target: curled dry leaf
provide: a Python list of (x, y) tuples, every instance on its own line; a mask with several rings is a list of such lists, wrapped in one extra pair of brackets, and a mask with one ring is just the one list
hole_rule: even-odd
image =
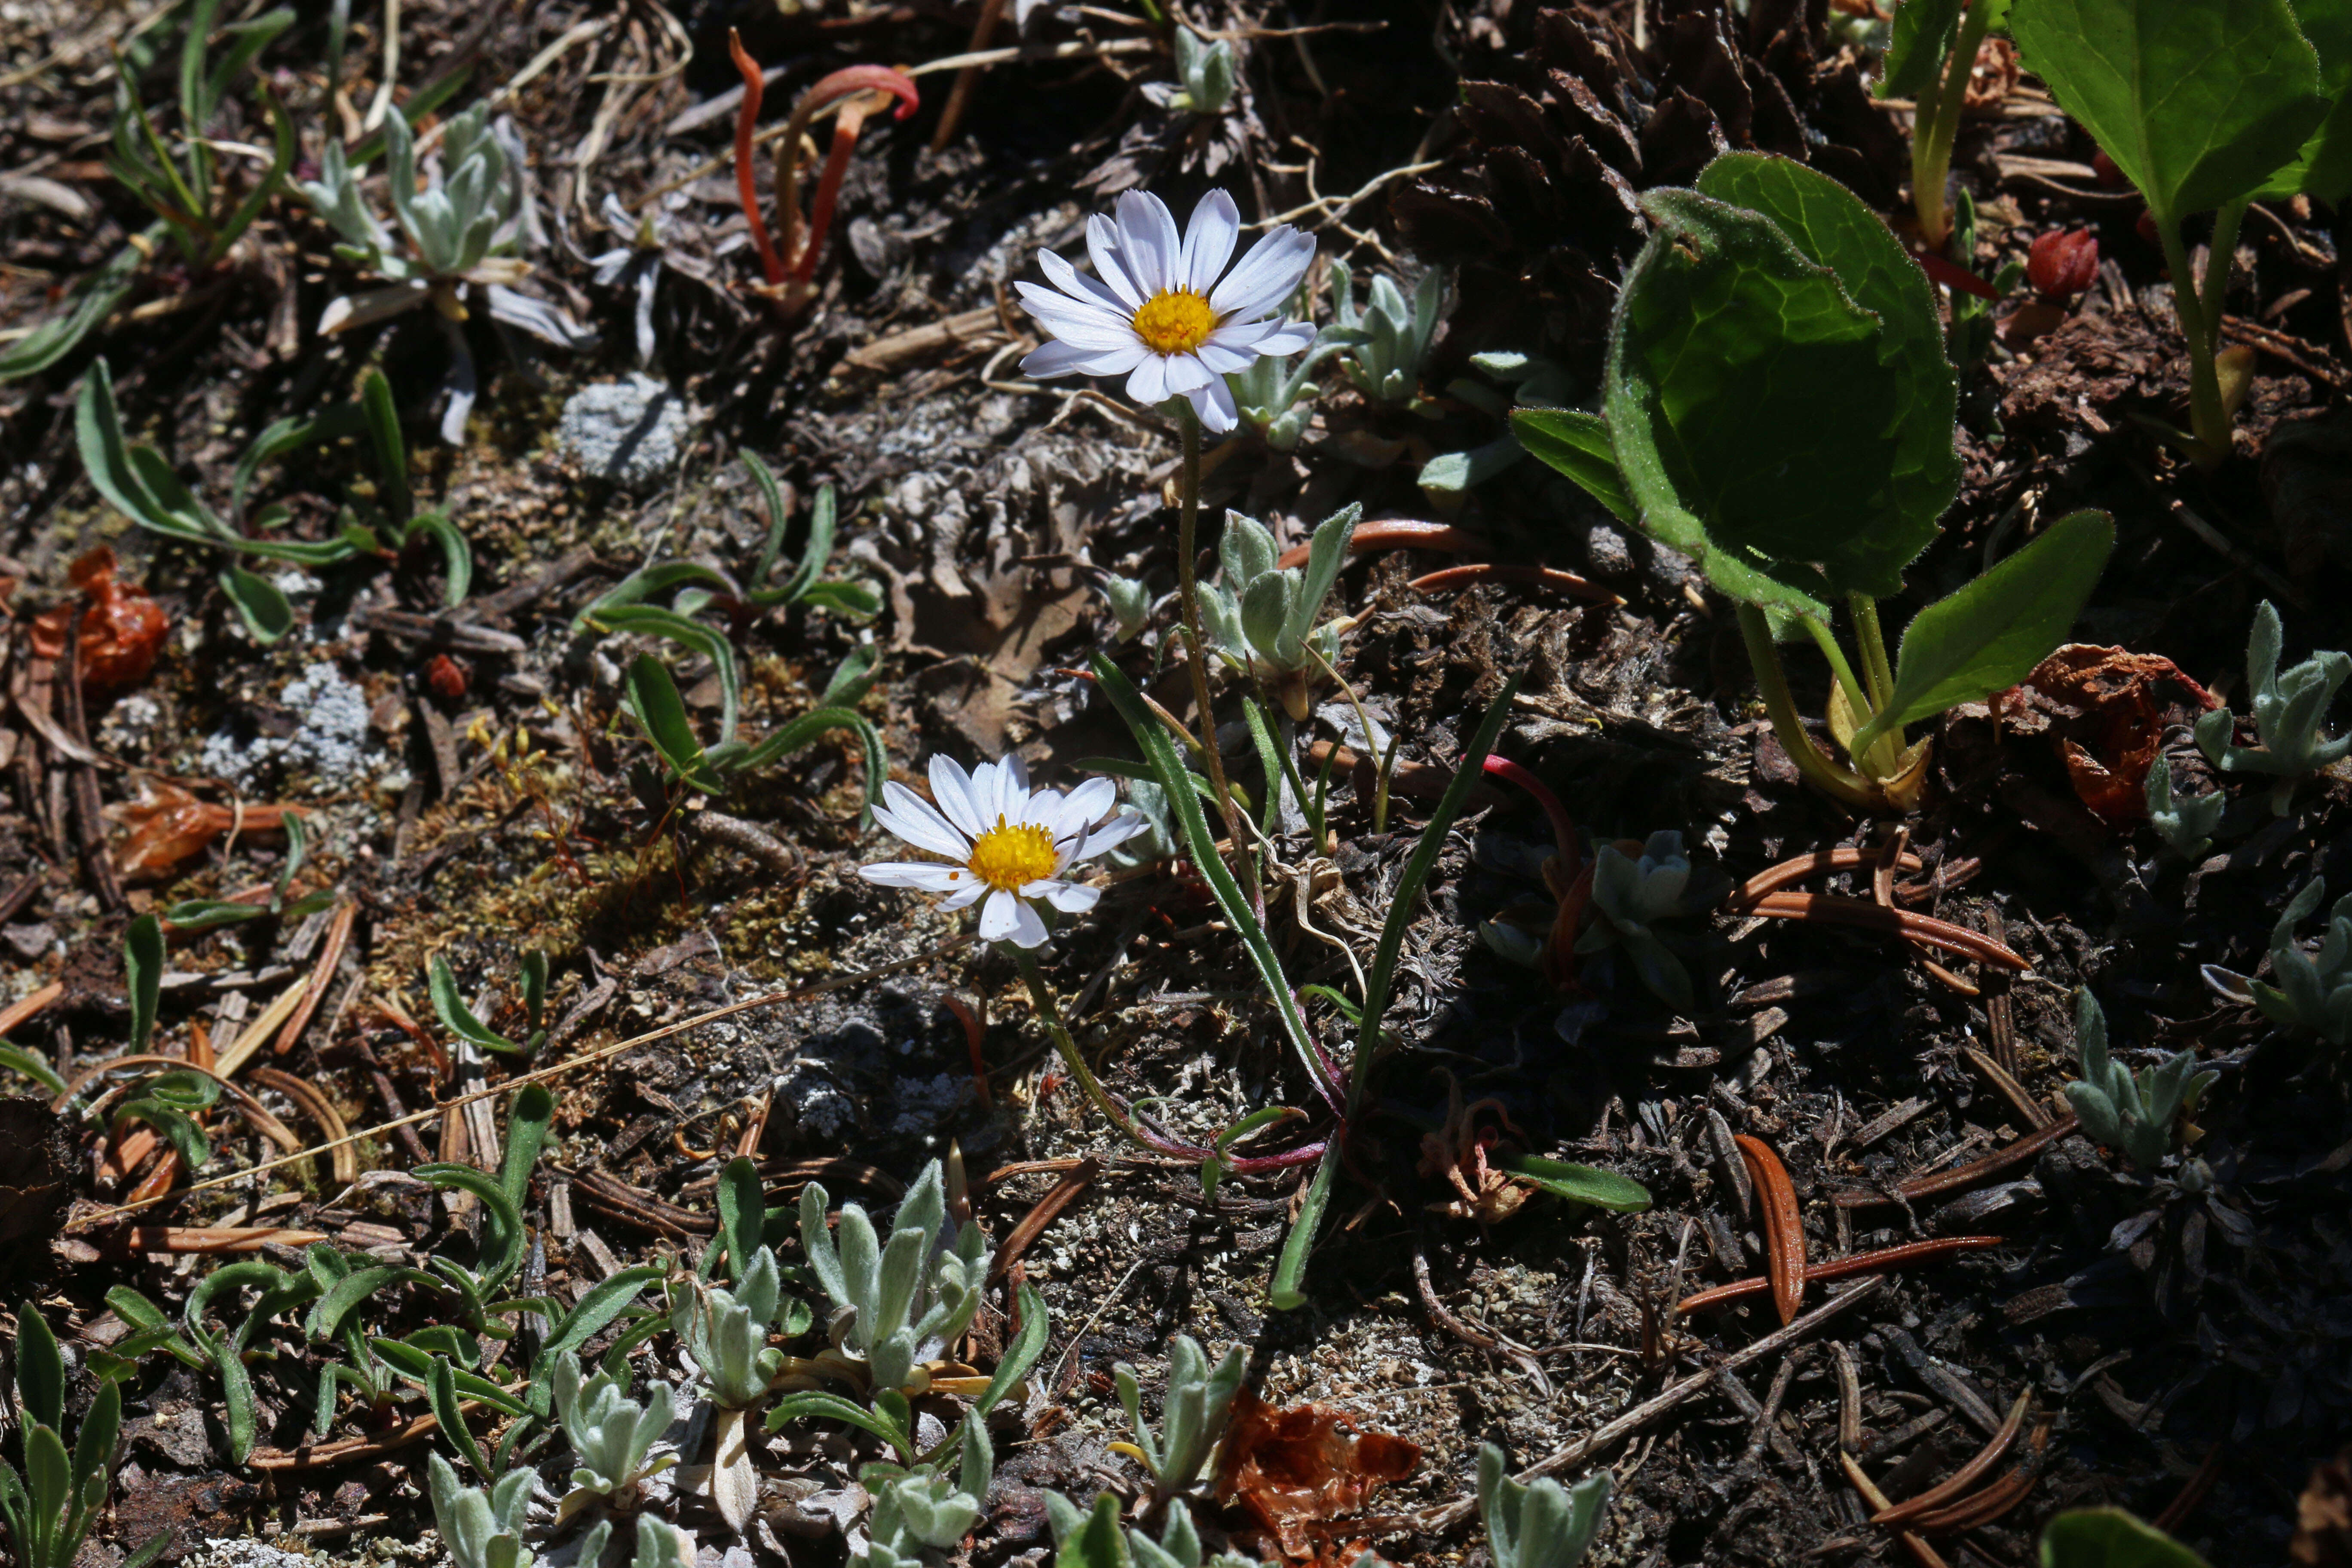
[[(130, 881), (161, 881), (240, 823), (236, 809), (199, 799), (184, 789), (162, 780), (144, 780), (141, 798), (104, 808), (109, 820), (130, 830), (127, 836), (110, 852), (118, 875)], [(300, 814), (299, 808), (281, 805), (245, 805), (241, 832), (280, 834), (288, 813)]]
[(1362, 1430), (1349, 1414), (1313, 1402), (1279, 1409), (1266, 1405), (1249, 1386), (1242, 1388), (1234, 1400), (1218, 1465), (1216, 1495), (1222, 1502), (1237, 1503), (1264, 1526), (1286, 1559), (1353, 1562), (1359, 1549), (1354, 1543), (1330, 1550), (1345, 1530), (1329, 1528), (1331, 1522), (1360, 1512), (1382, 1487), (1411, 1477), (1422, 1458), (1418, 1446), (1388, 1434)]
[(1457, 1195), (1443, 1203), (1428, 1205), (1434, 1211), (1490, 1225), (1507, 1217), (1535, 1194), (1537, 1188), (1489, 1165), (1486, 1153), (1507, 1139), (1523, 1144), (1525, 1137), (1512, 1122), (1500, 1100), (1490, 1097), (1465, 1105), (1457, 1084), (1448, 1073), (1448, 1111), (1443, 1127), (1423, 1136), (1417, 1173), (1425, 1176), (1444, 1176)]
[[(112, 549), (101, 545), (76, 559), (68, 572), (80, 595), (78, 666), (85, 691), (96, 694), (122, 690), (142, 681), (152, 668), (170, 625), (166, 615), (139, 584), (121, 582)], [(78, 607), (70, 601), (45, 612), (31, 625), (30, 640), (34, 653), (52, 660), (61, 656)]]
[(2185, 724), (2219, 705), (2217, 699), (2164, 658), (2113, 647), (2072, 644), (2058, 648), (2021, 684), (1991, 699), (1993, 717), (2005, 731), (2049, 734), (2083, 803), (2109, 825), (2144, 819), (2146, 780), (2168, 725)]

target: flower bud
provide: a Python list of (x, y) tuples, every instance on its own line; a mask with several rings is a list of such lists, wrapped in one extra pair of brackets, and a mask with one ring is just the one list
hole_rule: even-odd
[(2050, 302), (2065, 302), (2080, 296), (2095, 278), (2098, 263), (2098, 246), (2095, 235), (2088, 230), (2048, 231), (2037, 237), (2032, 244), (2027, 265), (2027, 279), (2037, 294)]

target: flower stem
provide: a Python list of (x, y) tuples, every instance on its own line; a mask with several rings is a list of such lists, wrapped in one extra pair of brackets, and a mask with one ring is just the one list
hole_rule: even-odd
[(1862, 810), (1875, 812), (1885, 807), (1884, 796), (1864, 780), (1822, 755), (1804, 729), (1763, 611), (1745, 603), (1737, 608), (1758, 687), (1773, 729), (1789, 757), (1809, 781), (1833, 798)]
[(1892, 695), (1894, 683), (1875, 602), (1870, 595), (1857, 593), (1850, 595), (1850, 605), (1864, 661), (1863, 676), (1868, 687), (1874, 711), (1885, 706)]
[(1914, 204), (1922, 234), (1931, 248), (1940, 250), (1952, 226), (1945, 195), (1953, 150), (1976, 56), (1990, 26), (1993, 5), (1990, 0), (1971, 0), (1960, 24), (1935, 98), (1915, 111), (1913, 161)]
[(2206, 279), (2201, 287), (2193, 279), (2179, 221), (2167, 216), (2152, 216), (2173, 285), (2175, 309), (2189, 354), (2191, 423), (2189, 454), (2198, 468), (2208, 472), (2219, 466), (2231, 451), (2231, 420), (2221, 395), (2216, 363), (2221, 303), (2225, 292), (2229, 259), (2221, 247), (2225, 240), (2234, 249), (2235, 235), (2244, 205), (2233, 204), (2217, 215), (2213, 246), (2209, 254)]
[(1094, 1106), (1118, 1132), (1139, 1147), (1160, 1153), (1188, 1153), (1192, 1152), (1168, 1146), (1145, 1135), (1123, 1109), (1108, 1095), (1077, 1050), (1059, 1013), (1057, 1005), (1032, 952), (1005, 943), (1016, 963), (1055, 1048), (1069, 1073)]
[(1182, 444), (1180, 500), (1179, 579), (1187, 654), (1210, 784), (1218, 803), (1254, 913), (1264, 919), (1264, 903), (1254, 858), (1248, 853), (1224, 773), (1216, 734), (1209, 680), (1207, 645), (1201, 620), (1195, 565), (1202, 464), (1199, 416), (1188, 400), (1175, 399)]

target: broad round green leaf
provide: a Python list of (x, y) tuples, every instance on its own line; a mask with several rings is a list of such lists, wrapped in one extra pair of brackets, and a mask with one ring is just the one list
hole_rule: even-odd
[(2039, 1559), (2042, 1568), (2207, 1568), (2202, 1558), (2168, 1535), (2121, 1510), (2109, 1508), (2075, 1510), (2059, 1514), (2047, 1527), (2041, 1541)]
[(2252, 192), (2294, 158), (2326, 114), (2316, 52), (2300, 30), (2286, 0), (2014, 0), (2010, 25), (2025, 67), (2042, 79), (2060, 106), (2084, 126), (2147, 201), (2160, 225), (2211, 209)]

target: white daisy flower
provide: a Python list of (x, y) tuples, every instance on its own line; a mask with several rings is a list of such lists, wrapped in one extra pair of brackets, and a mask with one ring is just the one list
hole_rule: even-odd
[(1089, 219), (1087, 245), (1097, 277), (1087, 278), (1056, 254), (1041, 251), (1038, 261), (1054, 289), (1017, 282), (1024, 308), (1044, 325), (1052, 339), (1024, 358), (1022, 372), (1034, 378), (1127, 375), (1127, 395), (1148, 406), (1179, 395), (1189, 398), (1205, 428), (1222, 434), (1237, 425), (1235, 402), (1223, 376), (1248, 369), (1259, 357), (1297, 353), (1314, 340), (1312, 325), (1286, 320), (1277, 312), (1303, 279), (1317, 248), (1312, 237), (1289, 225), (1276, 226), (1227, 273), (1240, 231), (1237, 208), (1226, 192), (1213, 189), (1199, 202), (1181, 239), (1170, 210), (1157, 196), (1132, 191), (1118, 198), (1115, 220), (1097, 215)]
[(1009, 755), (999, 763), (981, 764), (970, 774), (946, 756), (934, 756), (929, 770), (937, 807), (895, 780), (885, 784), (886, 805), (874, 807), (876, 819), (904, 842), (953, 862), (887, 862), (861, 867), (860, 876), (874, 883), (949, 895), (942, 908), (957, 910), (982, 900), (979, 936), (1034, 950), (1047, 939), (1046, 926), (1030, 900), (1040, 900), (1067, 913), (1084, 912), (1097, 901), (1100, 889), (1062, 879), (1073, 865), (1113, 847), (1150, 826), (1140, 815), (1124, 808), (1102, 821), (1117, 804), (1116, 785), (1107, 778), (1093, 778), (1066, 794), (1048, 789), (1031, 793), (1020, 758)]

